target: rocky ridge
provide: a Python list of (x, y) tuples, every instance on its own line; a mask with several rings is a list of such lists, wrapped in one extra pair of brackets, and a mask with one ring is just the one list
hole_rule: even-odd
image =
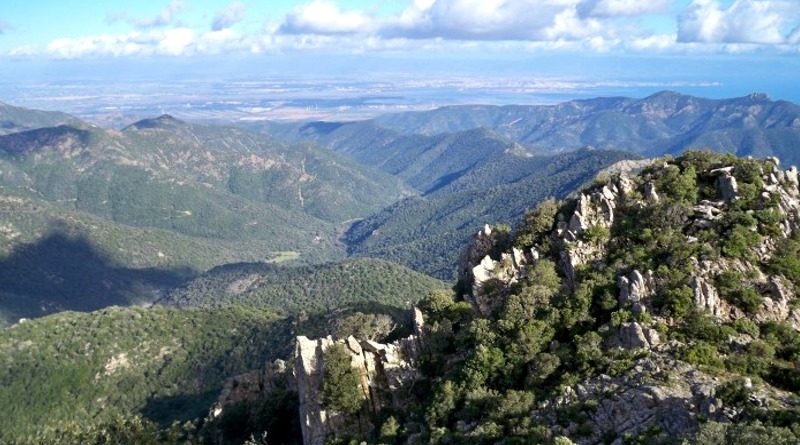
[[(581, 444), (603, 443), (603, 432), (613, 432), (617, 439), (612, 443), (621, 445), (624, 437), (635, 436), (651, 429), (678, 436), (697, 430), (699, 418), (725, 422), (735, 421), (741, 410), (725, 405), (714, 393), (732, 377), (719, 376), (674, 358), (677, 352), (688, 345), (666, 340), (656, 327), (676, 326), (675, 318), (654, 307), (654, 300), (663, 287), (653, 270), (631, 265), (616, 276), (618, 308), (632, 315), (633, 320), (602, 326), (605, 336), (604, 348), (628, 350), (641, 355), (629, 372), (615, 377), (603, 374), (576, 385), (564, 387), (562, 397), (540, 403), (533, 416), (546, 424), (557, 425), (555, 408), (589, 401), (593, 406), (582, 427), (593, 432), (577, 440)], [(784, 276), (766, 271), (762, 265), (776, 255), (776, 239), (792, 237), (798, 232), (800, 220), (800, 194), (797, 169), (780, 170), (778, 159), (770, 158), (760, 164), (758, 199), (761, 203), (772, 202), (779, 216), (777, 226), (781, 230), (774, 236), (766, 237), (752, 249), (752, 258), (691, 257), (689, 274), (694, 311), (712, 316), (719, 323), (732, 323), (738, 320), (751, 320), (756, 323), (783, 322), (800, 332), (800, 313), (793, 285)], [(659, 205), (662, 193), (649, 175), (635, 179), (622, 173), (578, 195), (573, 204), (562, 207), (573, 211), (559, 214), (549, 240), (556, 249), (557, 265), (566, 285), (573, 293), (578, 285), (578, 276), (588, 267), (607, 267), (612, 232), (621, 213)], [(525, 249), (493, 235), (492, 227), (488, 226), (475, 236), (473, 244), (462, 258), (462, 282), (471, 283), (463, 297), (478, 313), (488, 316), (529, 272), (540, 256), (535, 247)], [(684, 222), (687, 243), (697, 243), (693, 229), (715, 227), (742, 198), (736, 176), (738, 166), (727, 165), (708, 170), (716, 191), (716, 200), (702, 199), (692, 208), (693, 212)], [(743, 274), (763, 298), (750, 314), (723, 298), (715, 282), (728, 271)], [(787, 407), (797, 405), (797, 398), (789, 393), (764, 384), (750, 400), (760, 406)], [(553, 430), (574, 438), (579, 424), (555, 426)], [(667, 162), (651, 167), (652, 173), (669, 167)], [(745, 345), (753, 339), (745, 336)]]
[[(414, 313), (415, 335), (385, 344), (351, 338), (297, 338), (292, 384), (298, 395), (300, 424), (304, 445), (318, 445), (332, 439), (385, 443), (385, 431), (394, 431), (392, 443), (506, 443), (513, 438), (523, 438), (521, 443), (572, 443), (583, 445), (642, 443), (690, 443), (707, 425), (747, 425), (756, 420), (777, 428), (800, 423), (800, 409), (794, 364), (800, 350), (800, 316), (796, 294), (799, 273), (774, 261), (787, 259), (786, 243), (799, 243), (800, 195), (796, 169), (781, 170), (776, 159), (759, 161), (692, 152), (682, 158), (659, 160), (636, 176), (616, 174), (593, 185), (576, 196), (525, 220), (540, 230), (526, 235), (524, 227), (513, 233), (506, 228), (485, 226), (461, 257), (457, 298), (429, 296)], [(334, 344), (345, 349), (359, 377), (358, 390), (365, 402), (357, 419), (326, 407), (322, 396), (325, 383), (325, 354)], [(257, 375), (239, 381), (239, 388), (265, 387), (264, 377)], [(236, 391), (226, 389), (227, 398), (237, 400)]]

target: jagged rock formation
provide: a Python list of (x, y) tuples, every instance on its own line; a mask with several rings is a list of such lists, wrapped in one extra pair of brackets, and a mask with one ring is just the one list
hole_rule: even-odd
[[(641, 194), (636, 194), (632, 180), (623, 174), (605, 184), (579, 195), (576, 199), (576, 206), (569, 218), (560, 218), (552, 235), (559, 249), (560, 266), (569, 287), (574, 288), (577, 268), (593, 263), (602, 257), (605, 251), (605, 240), (602, 236), (588, 239), (587, 233), (599, 229), (607, 231), (614, 225), (616, 208), (655, 205), (660, 201), (654, 181), (648, 181), (643, 184)], [(776, 290), (773, 294), (775, 298), (767, 297), (757, 320), (788, 320), (800, 330), (800, 312), (787, 306), (792, 296), (785, 286), (769, 283), (780, 283), (780, 279), (774, 277), (768, 278), (755, 266), (739, 261), (694, 259), (692, 287), (695, 305), (725, 321), (743, 317), (745, 313), (720, 298), (714, 286), (714, 278), (727, 270), (735, 270), (757, 276), (757, 281)], [(488, 226), (476, 236), (475, 241), (462, 260), (464, 279), (472, 284), (472, 293), (466, 296), (485, 316), (491, 312), (495, 298), (483, 289), (490, 283), (495, 283), (497, 287), (503, 287), (516, 282), (526, 274), (526, 266), (537, 260), (539, 256), (535, 249), (525, 253), (515, 247), (493, 259), (488, 253), (497, 248), (496, 240)], [(761, 195), (765, 199), (776, 199), (782, 218), (780, 225), (785, 237), (800, 229), (800, 190), (798, 186), (798, 170), (794, 167), (781, 172), (777, 159), (771, 158), (772, 170), (761, 172), (764, 185)], [(716, 177), (715, 185), (722, 199), (718, 201), (702, 200), (694, 208), (693, 227), (707, 228), (719, 221), (726, 208), (738, 198), (738, 186), (733, 165), (710, 170), (710, 174)], [(618, 279), (620, 307), (630, 307), (635, 314), (646, 310), (647, 304), (645, 300), (655, 292), (652, 270), (643, 274), (635, 268), (628, 276), (621, 275)], [(768, 239), (756, 254), (760, 259), (768, 258), (774, 251), (774, 242)], [(686, 242), (696, 242), (690, 235)]]
[(462, 256), (459, 262), (462, 277), (467, 277), (465, 282), (471, 285), (471, 292), (465, 296), (482, 315), (489, 315), (496, 307), (497, 299), (490, 296), (492, 288), (505, 287), (516, 282), (525, 276), (525, 266), (540, 257), (534, 248), (527, 252), (511, 247), (509, 252), (500, 253), (498, 258), (491, 257), (498, 249), (503, 247), (504, 240), (487, 224), (483, 229), (476, 234), (471, 245)]
[[(326, 438), (353, 432), (354, 425), (342, 414), (325, 409), (322, 402), (322, 392), (324, 381), (325, 352), (335, 344), (342, 344), (351, 357), (351, 364), (360, 374), (360, 389), (366, 401), (367, 414), (374, 415), (385, 407), (403, 408), (407, 395), (404, 391), (417, 379), (416, 363), (423, 323), (420, 310), (414, 309), (414, 335), (386, 344), (366, 340), (362, 341), (351, 336), (345, 339), (335, 340), (331, 337), (311, 340), (304, 336), (297, 337), (294, 370), (299, 400), (299, 413), (304, 445), (324, 445)], [(375, 427), (370, 424), (360, 424), (359, 428), (367, 432)]]
[[(615, 445), (622, 445), (625, 434), (635, 436), (645, 429), (655, 427), (672, 437), (677, 437), (697, 429), (700, 419), (719, 421), (736, 421), (741, 409), (724, 405), (716, 392), (726, 383), (726, 378), (709, 374), (689, 364), (659, 356), (638, 359), (629, 372), (620, 376), (600, 375), (586, 382), (564, 388), (562, 396), (550, 403), (544, 404), (534, 415), (545, 424), (553, 424), (556, 433), (574, 437), (580, 425), (573, 422), (561, 427), (554, 417), (558, 408), (570, 405), (595, 404), (591, 410), (587, 410), (586, 421), (592, 428), (583, 428), (592, 433), (576, 442), (582, 444), (610, 443), (603, 441), (603, 434), (613, 430), (619, 437), (611, 443)], [(759, 405), (771, 404), (776, 407), (790, 407), (793, 396), (789, 393), (769, 388), (762, 388), (750, 396)]]
[(654, 294), (654, 283), (653, 272), (648, 270), (644, 275), (637, 270), (633, 270), (629, 277), (620, 276), (618, 280), (619, 294), (619, 301), (620, 307), (632, 307), (633, 313), (640, 313), (644, 310), (643, 301)]
[[(553, 433), (568, 436), (579, 444), (603, 444), (603, 434), (611, 431), (618, 437), (614, 444), (622, 444), (623, 435), (638, 435), (652, 427), (670, 436), (684, 436), (699, 428), (699, 417), (722, 422), (735, 421), (742, 410), (726, 404), (714, 394), (726, 379), (705, 372), (698, 367), (675, 359), (694, 343), (685, 344), (665, 336), (664, 332), (680, 323), (673, 315), (662, 313), (656, 299), (666, 291), (663, 274), (637, 264), (628, 264), (616, 272), (617, 308), (621, 321), (605, 324), (599, 330), (603, 337), (603, 349), (650, 354), (636, 361), (632, 371), (620, 376), (600, 375), (584, 383), (566, 389), (562, 399), (543, 401), (534, 412), (534, 418), (554, 428)], [(758, 245), (735, 257), (725, 254), (692, 256), (680, 272), (688, 275), (688, 290), (693, 308), (714, 318), (718, 324), (730, 324), (742, 318), (754, 323), (784, 322), (800, 332), (800, 313), (793, 303), (796, 299), (794, 286), (765, 266), (775, 254), (781, 237), (790, 237), (800, 229), (800, 193), (797, 168), (781, 171), (776, 158), (757, 163), (724, 165), (698, 174), (716, 191), (717, 195), (695, 200), (684, 215), (678, 214), (686, 244), (719, 242), (720, 224), (730, 224), (729, 213), (756, 213), (741, 206), (741, 202), (757, 202), (761, 209), (776, 210), (778, 233), (763, 237)], [(550, 238), (549, 258), (556, 258), (567, 293), (575, 294), (583, 269), (607, 269), (611, 249), (620, 247), (611, 243), (618, 218), (653, 207), (675, 205), (669, 190), (660, 191), (657, 180), (661, 173), (675, 166), (665, 163), (653, 166), (643, 178), (630, 178), (620, 175), (579, 194), (573, 204), (565, 204), (556, 219)], [(464, 269), (463, 281), (473, 283), (471, 294), (463, 296), (486, 318), (501, 303), (510, 286), (525, 277), (540, 258), (535, 248), (529, 253), (510, 245), (500, 254), (485, 230), (476, 239), (471, 259), (493, 250), (493, 254)], [(734, 284), (745, 288), (752, 287), (758, 299), (755, 308), (745, 309), (719, 288), (718, 279), (735, 273), (744, 281)], [(770, 386), (761, 385), (748, 403), (776, 407), (796, 407), (795, 396)], [(565, 426), (555, 419), (556, 406), (587, 402), (596, 403), (583, 425), (573, 424)], [(731, 337), (733, 348), (747, 348), (754, 338), (744, 334)], [(576, 439), (576, 431), (579, 427), (592, 433)], [(746, 229), (755, 234), (756, 226)], [(717, 357), (702, 360), (721, 360)]]
[(574, 289), (576, 271), (577, 267), (592, 262), (604, 252), (602, 243), (592, 239), (584, 239), (583, 235), (591, 228), (609, 229), (614, 222), (614, 210), (628, 197), (632, 190), (632, 183), (626, 176), (620, 175), (616, 179), (603, 186), (588, 193), (581, 193), (577, 200), (577, 205), (574, 211), (567, 221), (563, 220), (558, 221), (556, 231), (554, 235), (560, 244), (560, 264), (570, 287)]

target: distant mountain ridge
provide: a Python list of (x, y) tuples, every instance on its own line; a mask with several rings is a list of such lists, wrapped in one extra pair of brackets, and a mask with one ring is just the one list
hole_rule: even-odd
[(47, 127), (55, 127), (61, 125), (65, 125), (80, 126), (87, 125), (78, 118), (62, 112), (35, 110), (14, 106), (0, 101), (0, 135), (8, 134), (26, 130)]
[(641, 99), (617, 97), (570, 101), (556, 105), (540, 106), (454, 106), (428, 111), (384, 115), (374, 120), (378, 125), (407, 134), (437, 134), (481, 127), (488, 128), (510, 139), (540, 150), (568, 150), (590, 145), (600, 148), (626, 150), (649, 156), (680, 152), (686, 149), (707, 147), (715, 150), (755, 156), (775, 155), (788, 163), (797, 163), (800, 158), (791, 149), (800, 139), (800, 107), (788, 101), (773, 101), (767, 95), (756, 93), (744, 97), (718, 100), (695, 97), (669, 91), (664, 91)]
[[(380, 153), (393, 152), (392, 147), (410, 146), (417, 140), (479, 129), (490, 130), (499, 140), (518, 143), (533, 153), (550, 153), (574, 150), (589, 146), (604, 149), (628, 151), (649, 157), (679, 153), (690, 148), (709, 148), (716, 151), (734, 153), (740, 156), (776, 156), (786, 163), (800, 164), (800, 153), (793, 149), (800, 143), (800, 106), (786, 101), (773, 101), (767, 95), (756, 93), (744, 97), (727, 99), (707, 99), (665, 90), (642, 99), (615, 97), (575, 100), (553, 105), (467, 105), (447, 106), (429, 111), (406, 112), (382, 115), (371, 120), (351, 123), (313, 123), (291, 128), (274, 125), (266, 131), (279, 137), (313, 140), (337, 150), (352, 151), (354, 146), (359, 146), (357, 159), (377, 167), (382, 159)], [(376, 152), (369, 155), (362, 153), (371, 147)]]

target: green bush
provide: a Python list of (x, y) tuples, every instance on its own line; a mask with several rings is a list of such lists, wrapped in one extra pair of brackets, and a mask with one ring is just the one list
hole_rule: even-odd
[(322, 403), (327, 408), (348, 415), (353, 415), (359, 412), (363, 406), (365, 400), (361, 388), (361, 381), (359, 373), (351, 364), (351, 357), (344, 345), (337, 343), (328, 348), (324, 353), (324, 382), (322, 390)]
[(684, 360), (695, 365), (706, 366), (712, 368), (720, 369), (724, 367), (719, 351), (715, 345), (703, 341), (699, 341), (694, 344), (689, 346), (684, 350), (682, 355)]

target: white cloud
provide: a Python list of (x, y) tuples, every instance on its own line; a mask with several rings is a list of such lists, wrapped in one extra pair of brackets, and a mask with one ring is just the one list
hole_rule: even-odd
[(108, 23), (113, 23), (119, 21), (124, 21), (137, 28), (152, 28), (169, 26), (175, 23), (180, 12), (184, 10), (186, 5), (183, 0), (171, 0), (169, 4), (165, 7), (156, 15), (148, 17), (137, 17), (131, 16), (129, 12), (125, 11), (110, 14), (107, 18)]
[(592, 18), (580, 17), (577, 8), (581, 0), (419, 0), (399, 15), (384, 21), (381, 31), (384, 36), (399, 36), (411, 38), (437, 38), (461, 40), (507, 40), (540, 41), (565, 39), (570, 40), (609, 35), (609, 30), (599, 21)]
[(637, 16), (647, 14), (667, 12), (672, 0), (582, 0), (578, 6), (578, 11), (581, 17), (612, 17)]
[(694, 0), (678, 18), (678, 41), (686, 42), (745, 44), (779, 44), (788, 43), (784, 31), (787, 25), (800, 16), (800, 9), (795, 1), (773, 0), (736, 0), (726, 8), (717, 0)]
[(661, 51), (673, 48), (675, 47), (677, 39), (677, 35), (673, 34), (658, 34), (645, 37), (637, 38), (631, 41), (629, 45), (632, 49), (639, 51), (649, 51), (656, 50)]
[(165, 32), (162, 39), (158, 42), (158, 49), (159, 53), (170, 55), (182, 55), (187, 53), (189, 48), (196, 42), (196, 35), (191, 29), (185, 28), (175, 28)]
[(215, 31), (219, 31), (230, 27), (240, 22), (245, 18), (246, 8), (242, 2), (234, 1), (227, 6), (227, 7), (216, 14), (212, 22), (212, 29)]
[(299, 6), (289, 13), (280, 28), (280, 32), (291, 34), (341, 34), (364, 33), (372, 30), (373, 20), (369, 15), (357, 10), (347, 11), (340, 10), (336, 3), (330, 0), (315, 0), (310, 3)]
[(55, 58), (72, 59), (87, 57), (95, 57), (150, 56), (154, 55), (175, 56), (184, 56), (198, 54), (215, 54), (239, 51), (262, 51), (263, 47), (255, 36), (240, 35), (231, 29), (198, 33), (188, 28), (180, 27), (167, 30), (140, 32), (116, 35), (102, 35), (57, 39), (52, 41), (43, 49), (28, 47), (19, 47), (8, 54), (18, 56), (28, 56), (43, 53)]
[(281, 20), (247, 32), (245, 26), (232, 26), (244, 19), (245, 5), (236, 0), (212, 17), (210, 30), (207, 16), (193, 28), (179, 23), (176, 18), (183, 7), (182, 1), (174, 0), (156, 17), (135, 19), (141, 28), (126, 34), (106, 34), (56, 39), (43, 46), (21, 46), (5, 53), (10, 56), (31, 57), (42, 54), (58, 58), (165, 55), (181, 56), (238, 52), (331, 51), (354, 53), (373, 51), (520, 51), (611, 51), (700, 53), (753, 51), (768, 48), (784, 52), (800, 52), (800, 0), (735, 0), (727, 7), (719, 0), (696, 0), (679, 16), (679, 29), (648, 32), (638, 16), (664, 10), (671, 0), (411, 0), (405, 10), (385, 17), (361, 10), (341, 8), (342, 0), (309, 0), (294, 9)]

